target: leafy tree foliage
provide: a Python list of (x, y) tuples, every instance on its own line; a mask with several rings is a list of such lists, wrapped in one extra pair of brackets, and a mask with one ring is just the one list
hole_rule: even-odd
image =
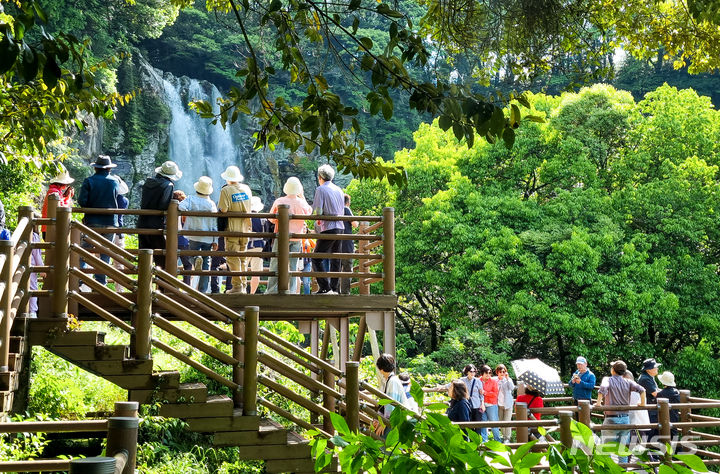
[[(670, 369), (679, 368), (680, 385), (714, 396), (720, 367), (716, 360), (720, 345), (716, 337), (720, 314), (718, 232), (719, 160), (716, 136), (720, 133), (720, 116), (707, 98), (664, 85), (636, 104), (630, 95), (602, 84), (557, 97), (530, 96), (532, 114), (546, 114), (546, 123), (532, 123), (519, 129), (514, 148), (481, 143), (470, 149), (436, 124), (419, 127), (415, 149), (398, 152), (396, 162), (407, 169), (409, 184), (403, 188), (374, 184), (368, 193), (359, 182), (350, 186), (354, 206), (394, 205), (397, 213), (397, 287), (402, 296), (398, 314), (403, 334), (407, 332), (417, 345), (406, 351), (408, 356), (457, 348), (456, 365), (495, 359), (498, 353), (510, 358), (540, 356), (569, 371), (577, 354), (585, 354), (600, 374), (607, 372), (605, 363), (620, 356), (635, 370), (645, 357), (657, 357)], [(467, 340), (458, 342), (457, 328), (484, 329), (491, 341)], [(462, 355), (480, 349), (477, 359)]]

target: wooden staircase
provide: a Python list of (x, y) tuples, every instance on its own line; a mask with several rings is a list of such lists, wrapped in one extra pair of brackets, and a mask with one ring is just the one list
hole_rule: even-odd
[(50, 352), (92, 373), (128, 390), (128, 400), (143, 403), (161, 403), (159, 414), (166, 417), (178, 418), (187, 422), (189, 431), (213, 434), (213, 445), (220, 447), (238, 447), (241, 460), (262, 460), (266, 462), (266, 473), (290, 472), (299, 473), (314, 473), (314, 462), (311, 456), (308, 440), (271, 419), (255, 416), (243, 416), (242, 410), (235, 407), (232, 399), (224, 395), (210, 395), (205, 385), (201, 383), (180, 383), (180, 374), (176, 371), (153, 371), (153, 360), (137, 360), (128, 358), (129, 346), (104, 344), (104, 333), (92, 331), (65, 331), (66, 320), (30, 320), (30, 344), (43, 346)]

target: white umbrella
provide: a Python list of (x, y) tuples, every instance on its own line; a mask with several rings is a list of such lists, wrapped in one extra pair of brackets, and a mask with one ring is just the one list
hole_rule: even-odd
[(540, 359), (535, 358), (533, 359), (520, 359), (511, 362), (518, 381), (521, 381), (545, 395), (565, 394), (564, 385), (557, 370), (541, 361)]

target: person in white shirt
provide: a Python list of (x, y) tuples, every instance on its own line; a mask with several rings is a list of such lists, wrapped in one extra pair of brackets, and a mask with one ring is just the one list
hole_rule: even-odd
[[(406, 395), (401, 381), (395, 374), (395, 358), (390, 354), (383, 354), (376, 360), (376, 366), (384, 380), (383, 392), (394, 400), (404, 405), (406, 404)], [(374, 423), (375, 432), (377, 435), (386, 436), (390, 429), (383, 424), (376, 420)], [(394, 408), (392, 404), (382, 406), (380, 410), (384, 417), (389, 418)]]
[[(213, 187), (212, 179), (206, 176), (202, 176), (194, 185), (195, 195), (189, 196), (179, 204), (178, 209), (181, 211), (206, 211), (217, 213), (217, 208), (214, 202), (209, 198), (213, 191)], [(206, 231), (217, 231), (217, 217), (186, 216), (183, 230)], [(217, 250), (217, 236), (188, 236), (190, 250), (201, 251)], [(207, 292), (209, 283), (209, 276), (205, 275), (201, 275), (198, 284), (198, 291), (203, 293)], [(202, 270), (207, 271), (210, 267), (210, 256), (205, 254), (202, 258)]]

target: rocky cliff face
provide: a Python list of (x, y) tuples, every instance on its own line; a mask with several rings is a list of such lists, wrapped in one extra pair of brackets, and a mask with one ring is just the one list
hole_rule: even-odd
[[(99, 153), (110, 154), (118, 165), (115, 172), (127, 182), (130, 188), (131, 207), (139, 207), (140, 187), (144, 179), (154, 174), (154, 168), (169, 158), (177, 162), (184, 174), (176, 187), (192, 193), (192, 185), (202, 175), (211, 176), (218, 191), (223, 182), (219, 174), (231, 163), (241, 169), (253, 193), (261, 196), (267, 211), (275, 198), (281, 195), (283, 183), (289, 176), (298, 176), (303, 183), (307, 199), (311, 200), (316, 186), (316, 170), (318, 165), (313, 158), (290, 154), (280, 146), (273, 150), (253, 150), (253, 134), (258, 128), (250, 118), (242, 116), (225, 130), (196, 115), (188, 106), (189, 101), (200, 99), (214, 103), (221, 93), (213, 84), (184, 76), (177, 77), (154, 68), (137, 53), (133, 58), (125, 61), (118, 70), (118, 88), (120, 92), (138, 91), (137, 97), (119, 111), (116, 120), (103, 123), (92, 122), (82, 137), (82, 143), (78, 147), (80, 154), (91, 163)], [(338, 177), (338, 184), (342, 186), (349, 181), (349, 177)]]

